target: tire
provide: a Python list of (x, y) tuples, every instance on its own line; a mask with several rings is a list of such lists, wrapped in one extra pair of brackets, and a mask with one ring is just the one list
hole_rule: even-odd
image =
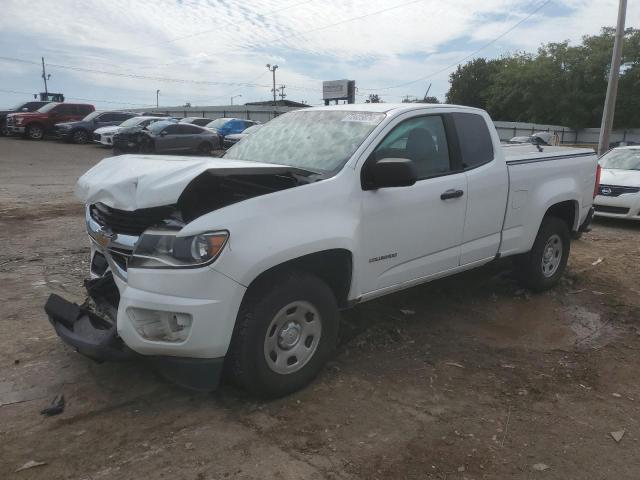
[(31, 140), (42, 140), (44, 137), (44, 129), (41, 125), (37, 124), (33, 124), (28, 126), (25, 131), (25, 136)]
[(201, 155), (210, 155), (212, 150), (212, 145), (208, 142), (203, 142), (197, 146), (197, 153)]
[(521, 283), (532, 290), (537, 291), (545, 291), (555, 286), (564, 272), (569, 256), (571, 239), (569, 229), (565, 221), (558, 217), (544, 217), (533, 246), (530, 252), (516, 258), (516, 266)]
[(81, 130), (76, 130), (72, 135), (72, 139), (73, 143), (78, 144), (85, 144), (87, 143), (89, 139), (89, 135), (87, 131), (85, 130), (79, 129)]
[(140, 153), (149, 154), (155, 153), (155, 146), (152, 139), (141, 139), (138, 145), (138, 150)]
[(225, 367), (227, 374), (240, 387), (259, 397), (274, 398), (289, 394), (302, 388), (314, 379), (330, 356), (336, 344), (339, 324), (339, 312), (334, 294), (322, 280), (311, 274), (300, 272), (286, 272), (250, 288), (246, 295), (239, 312)]

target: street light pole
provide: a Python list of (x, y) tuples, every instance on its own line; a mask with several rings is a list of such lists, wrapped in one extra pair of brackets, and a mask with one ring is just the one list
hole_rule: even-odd
[(158, 88), (156, 91), (156, 105), (158, 109), (159, 107), (159, 94), (160, 90)]
[(620, 0), (619, 5), (616, 32), (615, 37), (608, 83), (600, 131), (598, 149), (598, 155), (602, 155), (608, 150), (610, 134), (613, 126), (619, 74), (624, 36), (624, 30), (627, 4), (627, 0)]
[(267, 69), (272, 72), (273, 76), (273, 86), (272, 90), (273, 94), (273, 98), (274, 106), (276, 106), (276, 93), (277, 95), (276, 86), (276, 79), (275, 74), (276, 70), (278, 67), (278, 65), (275, 65), (271, 66), (270, 64), (266, 64)]
[(230, 105), (233, 105), (233, 99), (235, 98), (242, 97), (242, 95), (240, 94), (233, 96), (230, 97)]

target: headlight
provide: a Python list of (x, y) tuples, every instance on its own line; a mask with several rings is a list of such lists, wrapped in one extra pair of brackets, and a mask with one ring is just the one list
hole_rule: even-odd
[(24, 120), (24, 118), (22, 117), (18, 117), (14, 119), (16, 124), (22, 124)]
[(177, 237), (178, 231), (150, 230), (143, 233), (137, 243), (129, 263), (130, 268), (179, 268), (200, 267), (213, 262), (219, 255), (226, 244), (230, 233), (226, 231), (209, 232), (187, 237)]

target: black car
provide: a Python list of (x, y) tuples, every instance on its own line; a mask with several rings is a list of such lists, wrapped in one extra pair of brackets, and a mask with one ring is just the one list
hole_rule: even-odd
[(24, 112), (33, 112), (37, 110), (43, 106), (52, 102), (44, 101), (31, 101), (18, 104), (13, 109), (0, 111), (0, 135), (5, 136), (9, 134), (6, 123), (7, 115), (11, 113)]
[(126, 152), (157, 153), (161, 154), (174, 153), (192, 153), (209, 154), (212, 150), (221, 148), (221, 139), (215, 132), (192, 124), (177, 123), (169, 120), (156, 122), (145, 128), (133, 128), (120, 131), (116, 134), (113, 140), (114, 150)]
[(124, 121), (137, 116), (136, 113), (112, 111), (104, 112), (94, 111), (79, 121), (60, 123), (56, 124), (54, 128), (55, 135), (60, 139), (72, 142), (78, 144), (84, 144), (91, 141), (94, 130), (102, 127), (118, 125)]
[(182, 124), (182, 123), (193, 124), (199, 126), (204, 126), (208, 124), (213, 121), (213, 119), (201, 117), (185, 117), (178, 122)]

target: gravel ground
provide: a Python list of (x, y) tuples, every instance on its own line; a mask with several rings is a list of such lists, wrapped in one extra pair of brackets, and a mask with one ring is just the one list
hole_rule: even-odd
[[(322, 479), (534, 479), (636, 479), (640, 477), (640, 386), (636, 377), (640, 366), (640, 224), (597, 221), (592, 232), (573, 243), (568, 272), (559, 288), (538, 296), (524, 290), (513, 280), (508, 260), (361, 305), (343, 314), (340, 344), (334, 359), (313, 384), (301, 392), (276, 401), (260, 402), (225, 384), (214, 394), (196, 394), (166, 383), (141, 364), (97, 364), (71, 351), (57, 339), (41, 308), (51, 291), (82, 302), (82, 281), (88, 269), (88, 242), (84, 232), (82, 209), (72, 195), (76, 178), (110, 152), (94, 145), (81, 146), (0, 138), (0, 294), (0, 478), (37, 479), (225, 479)], [(39, 413), (57, 394), (65, 394), (66, 408), (63, 414), (46, 418)], [(16, 473), (28, 461), (45, 463)], [(618, 443), (610, 433), (625, 431)]]

